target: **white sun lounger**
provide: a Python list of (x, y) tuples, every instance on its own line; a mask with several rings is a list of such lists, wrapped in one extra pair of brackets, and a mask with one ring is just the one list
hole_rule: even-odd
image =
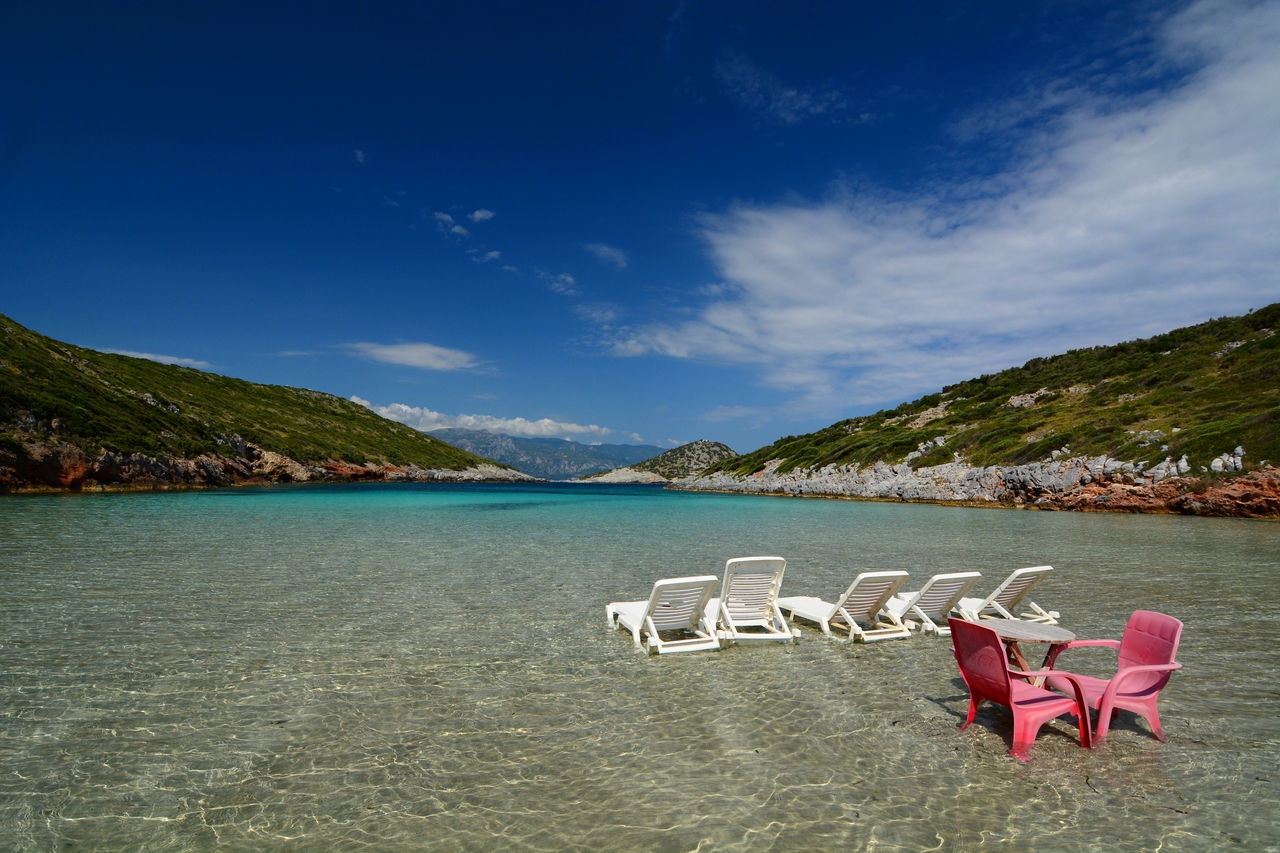
[[(717, 650), (722, 646), (714, 631), (714, 620), (708, 618), (707, 611), (718, 581), (713, 575), (698, 576), (657, 580), (647, 601), (617, 602), (607, 604), (606, 613), (610, 628), (621, 626), (631, 631), (635, 645), (651, 654), (706, 650)], [(693, 636), (677, 639), (662, 639), (662, 632), (681, 632)], [(647, 636), (647, 646), (642, 641), (642, 635)]]
[(777, 605), (793, 620), (798, 617), (818, 623), (826, 636), (832, 636), (831, 625), (846, 630), (851, 639), (863, 642), (910, 637), (910, 632), (898, 615), (883, 609), (885, 605), (908, 577), (906, 571), (874, 571), (859, 573), (845, 592), (833, 603), (811, 596), (780, 597)]
[(892, 597), (886, 605), (886, 610), (901, 618), (912, 628), (917, 622), (924, 633), (931, 633), (950, 637), (950, 630), (946, 623), (947, 614), (956, 607), (957, 603), (981, 576), (979, 572), (966, 572), (946, 573), (935, 575), (918, 591), (898, 594)]
[[(1030, 590), (1053, 570), (1052, 566), (1045, 565), (1014, 570), (986, 599), (974, 597), (959, 599), (956, 609), (963, 619), (979, 622), (981, 618), (996, 618), (1013, 619), (1057, 625), (1060, 614), (1056, 611), (1046, 611), (1034, 602), (1024, 599)], [(1028, 610), (1021, 615), (1014, 615), (1014, 611), (1020, 604)]]
[(786, 564), (785, 559), (778, 557), (746, 557), (727, 560), (720, 596), (711, 600), (707, 612), (715, 620), (719, 636), (727, 641), (779, 640), (793, 642), (800, 636), (800, 631), (789, 626), (778, 607), (779, 592)]

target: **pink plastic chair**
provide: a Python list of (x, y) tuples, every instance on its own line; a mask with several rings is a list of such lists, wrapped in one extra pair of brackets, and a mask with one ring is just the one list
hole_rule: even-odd
[(1073, 674), (1070, 679), (1050, 677), (1047, 682), (1056, 689), (1065, 690), (1079, 685), (1084, 691), (1088, 705), (1097, 709), (1099, 713), (1094, 739), (1095, 743), (1105, 738), (1116, 709), (1128, 710), (1146, 718), (1157, 740), (1166, 740), (1158, 717), (1157, 698), (1174, 671), (1182, 667), (1174, 660), (1184, 623), (1175, 618), (1158, 612), (1140, 610), (1134, 612), (1127, 623), (1121, 640), (1087, 640), (1070, 642), (1063, 649), (1092, 646), (1103, 646), (1118, 649), (1118, 670), (1109, 680)]
[(1013, 742), (1009, 755), (1027, 762), (1032, 744), (1044, 723), (1065, 713), (1075, 715), (1079, 726), (1081, 747), (1092, 747), (1087, 706), (1081, 686), (1075, 685), (1075, 699), (1014, 679), (1032, 678), (1053, 674), (1065, 683), (1071, 684), (1076, 676), (1068, 672), (1043, 670), (1026, 672), (1009, 668), (1004, 643), (994, 630), (973, 622), (952, 618), (948, 620), (952, 634), (953, 648), (961, 674), (970, 692), (970, 704), (966, 721), (959, 729), (964, 730), (971, 724), (982, 701), (989, 700), (1009, 707), (1013, 713), (1014, 727)]

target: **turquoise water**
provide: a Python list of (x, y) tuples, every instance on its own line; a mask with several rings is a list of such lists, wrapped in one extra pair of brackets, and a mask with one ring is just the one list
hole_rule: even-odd
[[(1236, 520), (1031, 512), (682, 493), (632, 486), (355, 485), (0, 500), (0, 848), (22, 850), (814, 850), (1280, 850), (1277, 807), (1280, 525)], [(1179, 672), (1161, 698), (1168, 743), (1154, 741), (1144, 723), (1124, 713), (1099, 749), (1079, 750), (1066, 722), (1045, 727), (1026, 766), (1007, 757), (1010, 718), (990, 706), (961, 734), (967, 698), (945, 640), (921, 638), (862, 646), (826, 639), (814, 628), (795, 646), (762, 644), (694, 655), (647, 658), (604, 622), (607, 601), (644, 598), (656, 577), (720, 572), (726, 558), (759, 553), (788, 557), (784, 594), (836, 595), (861, 568), (905, 568), (918, 583), (935, 571), (980, 569), (984, 593), (1015, 567), (1049, 563), (1057, 568), (1033, 596), (1081, 637), (1115, 637), (1135, 607), (1171, 612), (1186, 622)], [(1107, 652), (1074, 651), (1059, 665), (1105, 675)]]

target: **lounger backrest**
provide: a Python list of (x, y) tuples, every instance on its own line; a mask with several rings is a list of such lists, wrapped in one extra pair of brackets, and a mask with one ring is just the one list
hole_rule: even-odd
[(837, 603), (832, 613), (842, 608), (855, 620), (870, 623), (886, 603), (898, 590), (908, 577), (907, 571), (876, 571), (860, 573)]
[(658, 580), (655, 584), (648, 603), (647, 611), (657, 631), (689, 629), (697, 625), (708, 602), (713, 595), (718, 579), (711, 575)]
[(721, 596), (722, 603), (734, 620), (767, 619), (772, 617), (786, 564), (785, 558), (777, 557), (747, 557), (727, 560)]
[(1028, 592), (1053, 569), (1052, 566), (1039, 566), (1015, 570), (988, 598), (984, 605), (994, 602), (1007, 609), (1015, 607)]
[(981, 576), (979, 572), (960, 572), (934, 575), (918, 593), (913, 605), (932, 618), (945, 616), (956, 604)]

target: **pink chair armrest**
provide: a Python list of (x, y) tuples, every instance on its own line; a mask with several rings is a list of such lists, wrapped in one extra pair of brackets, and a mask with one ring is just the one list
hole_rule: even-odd
[(1063, 646), (1063, 650), (1072, 648), (1093, 646), (1098, 647), (1108, 647), (1118, 650), (1121, 644), (1119, 640), (1109, 639), (1102, 639), (1100, 640), (1081, 640), (1073, 641)]
[(1132, 676), (1138, 674), (1156, 672), (1171, 672), (1182, 668), (1182, 664), (1177, 662), (1165, 664), (1155, 664), (1124, 667), (1118, 670), (1108, 683), (1104, 696), (1116, 693), (1123, 681)]

